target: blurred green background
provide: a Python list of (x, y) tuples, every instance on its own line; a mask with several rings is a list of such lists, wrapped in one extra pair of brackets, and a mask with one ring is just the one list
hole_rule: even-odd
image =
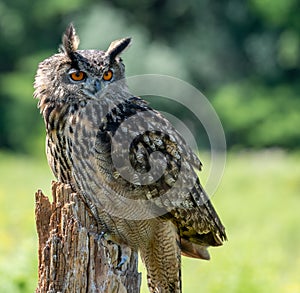
[[(201, 90), (210, 101), (220, 117), (226, 136), (228, 151), (226, 170), (221, 184), (213, 200), (228, 231), (229, 240), (223, 248), (211, 249), (212, 261), (206, 262), (183, 259), (183, 280), (184, 292), (300, 292), (300, 215), (299, 211), (300, 201), (300, 95), (300, 0), (199, 1), (159, 0), (154, 1), (120, 0), (105, 1), (87, 0), (57, 0), (49, 1), (27, 0), (1, 0), (0, 8), (0, 182), (0, 292), (33, 292), (37, 282), (37, 243), (34, 218), (34, 193), (39, 187), (49, 194), (52, 176), (46, 162), (44, 151), (45, 132), (43, 122), (36, 107), (37, 102), (32, 98), (34, 76), (39, 62), (56, 52), (64, 29), (70, 21), (74, 23), (81, 38), (81, 48), (95, 48), (106, 49), (112, 40), (127, 36), (133, 36), (133, 45), (123, 56), (128, 76), (149, 73), (162, 73), (181, 78)], [(189, 125), (191, 116), (187, 109), (180, 109), (177, 105), (154, 102), (156, 107), (169, 112)], [(201, 127), (191, 127), (194, 135), (201, 137)], [(209, 162), (203, 141), (202, 160)], [(147, 292), (144, 283), (142, 292)]]

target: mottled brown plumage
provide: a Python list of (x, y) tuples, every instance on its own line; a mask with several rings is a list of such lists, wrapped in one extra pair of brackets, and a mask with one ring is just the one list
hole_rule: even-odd
[(201, 162), (170, 123), (161, 114), (150, 107), (146, 102), (130, 93), (124, 80), (125, 68), (119, 55), (130, 43), (130, 38), (114, 41), (106, 51), (90, 50), (78, 50), (79, 40), (71, 24), (63, 36), (63, 42), (60, 53), (56, 54), (40, 63), (35, 80), (35, 97), (39, 99), (39, 108), (44, 118), (47, 136), (47, 157), (52, 170), (58, 180), (70, 184), (90, 208), (103, 232), (107, 233), (112, 240), (139, 250), (147, 269), (149, 290), (153, 292), (181, 292), (180, 254), (197, 258), (210, 259), (206, 247), (221, 245), (226, 238), (225, 230), (199, 181), (194, 169), (201, 169)]

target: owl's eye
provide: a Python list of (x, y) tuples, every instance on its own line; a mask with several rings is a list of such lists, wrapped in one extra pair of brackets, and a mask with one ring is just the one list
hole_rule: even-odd
[(76, 71), (71, 73), (70, 74), (70, 78), (74, 81), (81, 81), (85, 79), (86, 78), (86, 74), (82, 71)]
[(113, 75), (113, 74), (112, 70), (106, 70), (108, 71), (104, 72), (103, 76), (103, 80), (108, 81), (110, 81), (112, 79)]

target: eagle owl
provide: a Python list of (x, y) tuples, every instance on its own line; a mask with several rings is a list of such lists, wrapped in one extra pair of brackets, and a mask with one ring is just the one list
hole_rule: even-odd
[(225, 230), (207, 195), (201, 185), (195, 170), (201, 168), (201, 163), (197, 157), (169, 121), (140, 98), (130, 93), (125, 80), (125, 67), (119, 55), (130, 45), (131, 38), (121, 39), (113, 42), (106, 51), (94, 50), (78, 50), (79, 39), (72, 24), (63, 33), (61, 51), (40, 63), (35, 79), (35, 96), (46, 127), (46, 145), (48, 162), (54, 174), (59, 181), (70, 184), (85, 202), (96, 219), (102, 231), (117, 243), (127, 245), (140, 253), (147, 270), (148, 287), (151, 292), (181, 292), (181, 255), (202, 259), (209, 259), (208, 246), (220, 246), (226, 238)]

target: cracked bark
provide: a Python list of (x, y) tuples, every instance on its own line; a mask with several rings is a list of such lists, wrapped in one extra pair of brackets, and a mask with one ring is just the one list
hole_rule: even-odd
[[(88, 211), (85, 205), (77, 195), (73, 193), (69, 185), (53, 182), (52, 187), (53, 202), (51, 204), (48, 198), (40, 190), (36, 192), (36, 206), (35, 213), (39, 244), (38, 255), (38, 285), (35, 293), (73, 292), (72, 293), (86, 292), (125, 293), (136, 293), (140, 292), (141, 275), (137, 270), (137, 253), (127, 247), (114, 244), (99, 236), (99, 232), (95, 221)], [(120, 269), (116, 266), (125, 255), (128, 259)]]

